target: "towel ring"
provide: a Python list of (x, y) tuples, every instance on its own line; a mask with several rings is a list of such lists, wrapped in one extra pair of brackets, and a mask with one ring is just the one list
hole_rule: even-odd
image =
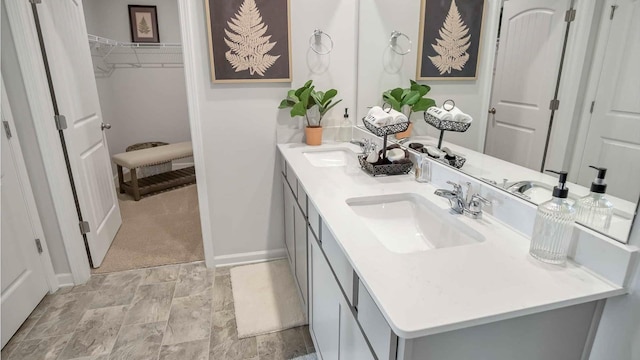
[[(395, 30), (391, 32), (391, 36), (389, 42), (389, 46), (391, 50), (400, 55), (405, 55), (411, 52), (411, 48), (412, 42), (410, 38), (405, 34), (401, 32)], [(397, 46), (397, 41), (399, 37), (403, 37), (407, 39), (409, 46), (407, 50), (405, 51), (399, 51), (395, 49), (399, 46)]]
[[(330, 35), (326, 33), (319, 29), (315, 29), (309, 39), (309, 45), (311, 49), (312, 50), (316, 53), (320, 55), (325, 55), (330, 54), (334, 46), (334, 43)], [(330, 44), (330, 46), (327, 51), (323, 52), (316, 49), (316, 45), (315, 47), (314, 44), (322, 44), (322, 37), (323, 35), (329, 40)]]
[[(447, 111), (450, 111), (454, 109), (455, 107), (455, 102), (451, 99), (447, 99), (443, 104), (442, 108)], [(451, 108), (449, 109), (448, 110), (445, 106), (449, 103), (450, 103)]]

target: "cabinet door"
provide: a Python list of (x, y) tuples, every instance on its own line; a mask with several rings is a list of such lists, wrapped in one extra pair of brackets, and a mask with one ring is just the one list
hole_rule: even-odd
[(294, 258), (295, 257), (294, 250), (294, 243), (295, 235), (294, 228), (295, 210), (296, 202), (292, 192), (287, 182), (283, 179), (284, 208), (285, 230), (285, 243), (289, 259), (293, 269), (295, 265)]
[(295, 275), (306, 306), (307, 302), (307, 224), (306, 219), (299, 206), (295, 206)]
[(375, 360), (366, 342), (365, 338), (358, 325), (346, 301), (342, 298), (340, 302), (340, 334), (339, 349), (340, 359), (357, 360)]
[(328, 265), (322, 254), (321, 250), (315, 241), (310, 241), (311, 277), (311, 319), (310, 326), (318, 347), (317, 350), (320, 354), (323, 360), (339, 360), (339, 340), (340, 300), (341, 296), (340, 291)]

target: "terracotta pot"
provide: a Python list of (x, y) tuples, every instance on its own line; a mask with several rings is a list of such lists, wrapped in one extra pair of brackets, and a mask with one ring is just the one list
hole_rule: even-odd
[(323, 129), (321, 126), (307, 126), (305, 129), (306, 144), (309, 145), (315, 145), (313, 146), (321, 145), (322, 141), (322, 137)]
[(403, 132), (398, 133), (395, 135), (396, 139), (402, 139), (410, 137), (411, 135), (413, 125), (414, 124), (410, 123), (407, 130)]

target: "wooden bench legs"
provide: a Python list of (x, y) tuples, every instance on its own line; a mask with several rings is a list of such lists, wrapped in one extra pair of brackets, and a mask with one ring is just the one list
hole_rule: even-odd
[(119, 191), (121, 194), (125, 193), (125, 190), (123, 186), (124, 182), (123, 168), (119, 165), (117, 165), (118, 183), (119, 187)]
[(193, 166), (178, 170), (171, 171), (138, 179), (137, 172), (137, 168), (130, 169), (130, 181), (124, 181), (123, 168), (119, 165), (117, 166), (119, 189), (119, 193), (127, 193), (133, 197), (135, 201), (140, 200), (142, 195), (144, 195), (196, 182), (195, 169)]
[(125, 192), (129, 193), (134, 197), (135, 201), (140, 200), (141, 196), (138, 183), (137, 174), (136, 168), (130, 169), (130, 176), (131, 180), (129, 183), (125, 183), (124, 178), (123, 170), (122, 166), (118, 165), (117, 166), (118, 179), (119, 187), (119, 193), (125, 193)]
[(135, 201), (139, 201), (141, 197), (140, 195), (140, 191), (138, 183), (137, 174), (137, 170), (138, 169), (134, 168), (130, 170), (132, 194), (132, 197), (133, 195)]

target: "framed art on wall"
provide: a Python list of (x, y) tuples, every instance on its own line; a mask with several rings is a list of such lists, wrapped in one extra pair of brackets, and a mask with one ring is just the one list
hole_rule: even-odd
[(158, 29), (157, 14), (157, 10), (156, 6), (142, 5), (129, 5), (129, 16), (132, 42), (137, 43), (159, 43), (160, 41)]
[(289, 0), (206, 0), (211, 75), (213, 82), (222, 83), (257, 82), (291, 82), (291, 56)]
[(417, 70), (417, 80), (472, 80), (477, 78), (477, 71), (485, 4), (485, 0), (422, 0), (418, 51)]

